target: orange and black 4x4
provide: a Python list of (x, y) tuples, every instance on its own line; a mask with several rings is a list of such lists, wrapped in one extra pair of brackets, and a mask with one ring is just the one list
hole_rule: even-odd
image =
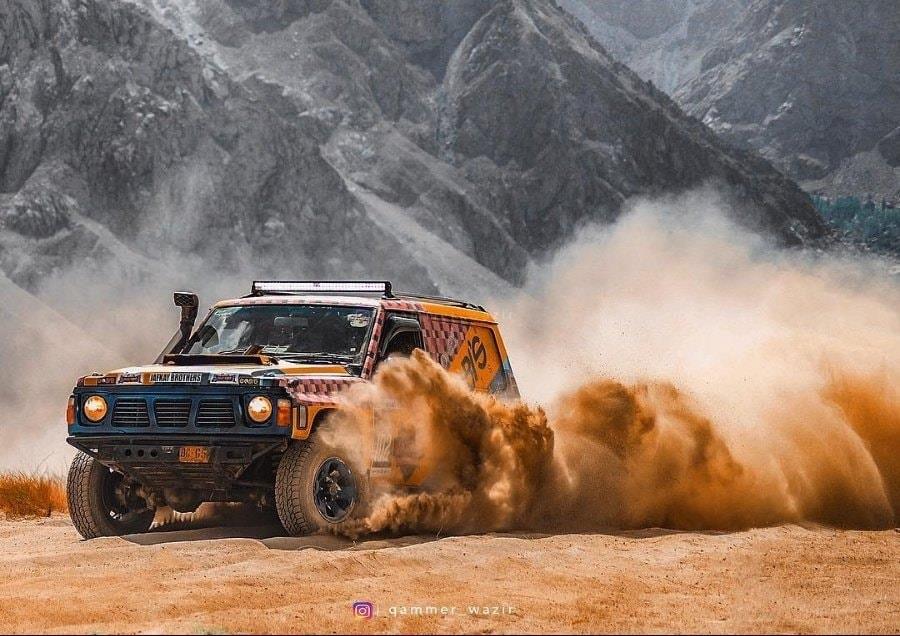
[(475, 390), (517, 396), (517, 388), (496, 321), (480, 306), (446, 298), (393, 294), (390, 282), (336, 282), (256, 281), (249, 296), (218, 302), (195, 330), (199, 302), (193, 293), (175, 293), (175, 304), (181, 308), (181, 327), (154, 364), (80, 377), (67, 406), (68, 442), (79, 450), (68, 475), (68, 497), (71, 516), (78, 531), (87, 538), (147, 531), (158, 506), (167, 505), (179, 511), (192, 511), (203, 501), (252, 502), (275, 506), (283, 525), (292, 534), (307, 534), (347, 520), (363, 509), (373, 466), (357, 466), (316, 432), (337, 406), (336, 395), (353, 383), (370, 381), (381, 360), (421, 348), (446, 369), (463, 374)]

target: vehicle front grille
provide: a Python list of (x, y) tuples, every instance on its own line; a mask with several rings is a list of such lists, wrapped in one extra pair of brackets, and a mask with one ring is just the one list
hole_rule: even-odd
[(191, 405), (191, 400), (165, 400), (161, 399), (154, 402), (154, 411), (157, 425), (161, 427), (183, 427), (188, 425), (190, 417)]
[(204, 400), (200, 402), (197, 415), (196, 426), (201, 427), (214, 427), (223, 428), (235, 426), (235, 420), (234, 405), (231, 399), (220, 399), (216, 400)]
[(149, 414), (146, 400), (142, 399), (120, 399), (115, 402), (112, 419), (112, 425), (118, 427), (142, 427), (149, 426)]

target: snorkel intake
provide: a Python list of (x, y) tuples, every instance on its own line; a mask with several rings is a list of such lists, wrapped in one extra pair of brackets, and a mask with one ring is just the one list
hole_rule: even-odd
[(155, 363), (160, 364), (164, 361), (164, 357), (168, 354), (180, 351), (190, 337), (194, 325), (198, 314), (199, 300), (197, 295), (191, 292), (174, 292), (174, 304), (181, 309), (181, 313), (179, 329), (156, 359)]

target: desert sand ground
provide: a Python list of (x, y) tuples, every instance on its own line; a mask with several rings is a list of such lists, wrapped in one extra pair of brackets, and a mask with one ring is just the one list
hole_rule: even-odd
[[(571, 631), (806, 632), (897, 632), (900, 628), (900, 532), (862, 532), (788, 526), (729, 533), (683, 533), (658, 530), (571, 535), (490, 535), (440, 538), (421, 537), (352, 543), (331, 537), (300, 539), (276, 537), (272, 528), (219, 528), (156, 532), (125, 538), (81, 541), (64, 515), (36, 521), (0, 522), (0, 632), (134, 632), (164, 633), (305, 632)], [(356, 600), (372, 601), (378, 614), (370, 619), (354, 617), (351, 605)], [(480, 616), (469, 614), (468, 605), (499, 608), (500, 613)], [(418, 608), (447, 614), (403, 615)]]

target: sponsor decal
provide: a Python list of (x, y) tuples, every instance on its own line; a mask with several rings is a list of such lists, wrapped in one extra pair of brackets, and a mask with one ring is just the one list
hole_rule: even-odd
[(455, 373), (459, 372), (464, 376), (471, 388), (482, 391), (489, 390), (497, 374), (502, 371), (502, 360), (491, 329), (480, 325), (470, 325), (461, 344), (447, 370)]
[(487, 350), (482, 341), (480, 336), (476, 336), (466, 341), (466, 350), (461, 364), (463, 372), (468, 379), (470, 386), (473, 388), (477, 385), (478, 381), (479, 370), (483, 370), (487, 365)]
[(97, 383), (100, 385), (106, 385), (115, 384), (117, 380), (117, 376), (113, 375), (111, 376), (106, 376), (99, 378)]
[(151, 383), (200, 383), (202, 379), (202, 373), (180, 372), (172, 372), (170, 373), (155, 373), (151, 374)]
[(245, 377), (243, 376), (238, 378), (238, 384), (244, 386), (259, 386), (260, 382), (259, 378), (251, 377)]
[(142, 377), (140, 373), (123, 373), (119, 375), (118, 383), (121, 384), (141, 383)]
[(346, 317), (351, 327), (356, 328), (365, 328), (369, 326), (370, 320), (370, 316), (366, 314), (359, 313), (355, 314), (350, 314)]
[(215, 373), (210, 376), (210, 384), (237, 384), (237, 375), (233, 373)]

